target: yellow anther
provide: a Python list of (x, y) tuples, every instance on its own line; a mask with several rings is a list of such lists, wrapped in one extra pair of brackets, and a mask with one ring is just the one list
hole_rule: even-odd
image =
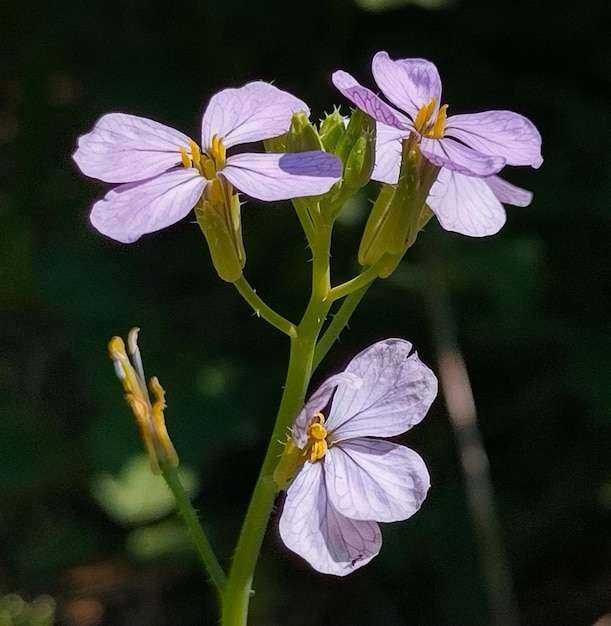
[(417, 131), (422, 132), (429, 121), (432, 115), (435, 108), (436, 103), (436, 99), (433, 95), (428, 105), (422, 105), (419, 110), (415, 119), (414, 124)]
[(214, 160), (217, 169), (219, 169), (225, 164), (226, 158), (226, 150), (223, 144), (223, 138), (218, 136), (214, 134), (211, 141), (210, 152), (209, 156)]
[(153, 377), (150, 382), (150, 390), (154, 398), (152, 404), (147, 389), (139, 349), (137, 345), (137, 337), (139, 329), (133, 328), (128, 335), (128, 347), (132, 358), (133, 366), (126, 353), (123, 339), (114, 336), (109, 343), (109, 354), (115, 365), (115, 369), (124, 389), (127, 400), (137, 420), (149, 458), (153, 473), (160, 473), (160, 461), (174, 467), (178, 465), (178, 457), (167, 432), (164, 420), (163, 411), (165, 407), (165, 393), (157, 378)]
[(217, 169), (214, 160), (204, 155), (203, 158), (201, 169), (202, 172), (205, 177), (210, 180), (214, 180), (216, 176)]
[(187, 152), (183, 147), (179, 147), (179, 151), (181, 155), (181, 160), (182, 164), (185, 168), (189, 168), (193, 166), (192, 161)]
[(323, 425), (325, 420), (322, 413), (316, 413), (313, 417), (311, 422), (307, 429), (306, 433), (308, 437), (308, 441), (304, 449), (304, 453), (307, 459), (312, 463), (322, 458), (325, 454), (327, 450), (327, 441), (326, 443), (327, 431)]
[(195, 168), (199, 168), (201, 159), (201, 151), (199, 147), (193, 140), (189, 140), (189, 144), (191, 148), (192, 161)]
[(448, 106), (447, 104), (440, 107), (435, 123), (430, 131), (426, 135), (427, 137), (434, 138), (438, 138), (442, 137), (445, 129), (445, 122), (447, 115), (447, 110)]

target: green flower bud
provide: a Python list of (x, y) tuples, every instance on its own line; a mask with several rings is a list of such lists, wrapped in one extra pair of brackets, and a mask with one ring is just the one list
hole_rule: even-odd
[(335, 153), (336, 147), (340, 139), (343, 135), (346, 129), (345, 121), (343, 117), (336, 108), (335, 110), (322, 121), (320, 126), (319, 135), (325, 150), (328, 152)]
[(309, 120), (307, 115), (303, 112), (293, 114), (291, 125), (286, 138), (286, 152), (301, 152), (319, 150), (323, 150), (323, 146), (317, 131)]
[(240, 205), (237, 194), (231, 194), (228, 207), (223, 200), (215, 202), (205, 199), (194, 208), (197, 221), (208, 243), (213, 264), (220, 278), (228, 282), (233, 282), (241, 276), (245, 261), (245, 252), (241, 230)]
[[(341, 159), (345, 165), (348, 161), (351, 151), (362, 137), (373, 143), (375, 139), (375, 120), (359, 109), (356, 109), (351, 116), (345, 131), (337, 143), (334, 153)], [(372, 158), (372, 168), (373, 166), (373, 156)]]
[(379, 276), (388, 276), (394, 269), (404, 253), (414, 242), (418, 233), (431, 217), (432, 213), (425, 203), (431, 186), (435, 180), (439, 169), (426, 161), (421, 156), (417, 144), (409, 138), (403, 142), (401, 170), (398, 183), (394, 185), (383, 185), (366, 224), (358, 255), (359, 263), (364, 266), (370, 266), (381, 260), (386, 254), (388, 263), (382, 263)]

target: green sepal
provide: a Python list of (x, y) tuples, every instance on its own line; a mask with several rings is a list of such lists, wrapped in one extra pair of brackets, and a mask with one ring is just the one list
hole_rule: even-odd
[(237, 194), (231, 194), (228, 211), (223, 210), (226, 208), (224, 204), (214, 205), (208, 200), (204, 200), (194, 208), (197, 221), (207, 241), (213, 264), (220, 278), (225, 281), (233, 283), (242, 275), (242, 270), (245, 264), (245, 252), (241, 230), (240, 205)]
[(320, 125), (319, 135), (325, 150), (334, 154), (338, 143), (347, 128), (343, 117), (336, 108), (335, 110), (322, 121)]
[(273, 473), (273, 479), (280, 490), (284, 490), (288, 485), (304, 461), (302, 451), (296, 445), (291, 437), (286, 443), (283, 452), (277, 465)]
[(298, 112), (293, 115), (290, 127), (286, 137), (286, 152), (302, 152), (320, 150), (324, 150), (323, 145), (317, 131), (312, 124), (304, 112)]

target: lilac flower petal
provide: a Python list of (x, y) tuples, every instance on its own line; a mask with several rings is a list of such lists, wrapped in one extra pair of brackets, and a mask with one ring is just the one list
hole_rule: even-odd
[(433, 96), (436, 100), (435, 114), (441, 103), (441, 81), (437, 69), (434, 64), (423, 59), (404, 59), (395, 61), (389, 58), (388, 54), (382, 51), (375, 55), (372, 62), (372, 72), (377, 84), (385, 95), (392, 103), (415, 119), (419, 109), (424, 105), (428, 105)]
[(279, 154), (271, 153), (264, 154), (244, 153), (229, 157), (222, 173), (237, 189), (255, 198), (265, 201), (276, 201), (308, 196), (316, 196), (327, 192), (342, 176), (342, 165), (340, 160), (334, 155), (320, 151)]
[(520, 114), (508, 111), (489, 111), (480, 113), (450, 116), (446, 121), (445, 134), (455, 138), (481, 153), (503, 157), (509, 165), (529, 165), (535, 168), (539, 168), (543, 161), (541, 154), (541, 136), (532, 122)]
[(505, 160), (501, 157), (483, 154), (472, 149), (451, 139), (445, 138), (436, 139), (422, 138), (420, 146), (423, 155), (435, 165), (449, 169), (467, 175), (479, 177), (488, 176), (498, 172), (505, 166)]
[(374, 521), (358, 521), (346, 518), (339, 513), (328, 500), (323, 475), (323, 463), (306, 463), (289, 487), (287, 493), (279, 523), (280, 536), (287, 547), (301, 556), (315, 569), (322, 573), (344, 576), (363, 566), (379, 553), (382, 541), (380, 529)]
[(495, 196), (500, 202), (510, 204), (514, 206), (525, 207), (531, 203), (533, 195), (532, 192), (516, 186), (506, 181), (498, 176), (492, 176), (483, 179), (491, 189)]
[(154, 177), (181, 163), (180, 146), (189, 151), (189, 137), (178, 131), (155, 121), (132, 115), (117, 113), (111, 113), (101, 117), (90, 132), (80, 137), (73, 158), (83, 173), (89, 176), (106, 182), (119, 183), (139, 181)]
[(490, 186), (485, 182), (489, 179), (484, 179), (465, 176), (442, 168), (428, 196), (427, 203), (436, 216), (444, 229), (470, 236), (477, 237), (492, 235), (499, 231), (506, 221), (506, 214), (502, 205), (495, 196)]
[(344, 71), (339, 70), (332, 73), (332, 81), (335, 87), (348, 99), (360, 109), (376, 120), (385, 124), (408, 132), (413, 130), (413, 125), (408, 118), (388, 105), (370, 90), (360, 85), (351, 75)]
[(420, 508), (430, 486), (430, 478), (424, 462), (417, 453), (405, 447), (385, 440), (368, 438), (360, 438), (342, 442), (340, 445), (330, 447), (325, 456), (325, 480), (328, 497), (335, 508), (346, 517), (359, 520), (374, 520), (380, 522), (390, 522), (404, 520), (412, 516)]
[(309, 109), (303, 101), (288, 93), (268, 83), (261, 81), (256, 81), (247, 84), (240, 88), (232, 88), (223, 90), (213, 96), (203, 116), (202, 125), (202, 146), (204, 150), (210, 146), (213, 134), (223, 138), (223, 143), (226, 148), (244, 143), (253, 142), (281, 135), (289, 129), (293, 114), (302, 111), (309, 115)]
[(307, 441), (306, 431), (310, 423), (312, 418), (316, 413), (320, 412), (328, 405), (335, 390), (338, 385), (342, 384), (349, 388), (358, 389), (362, 384), (363, 380), (354, 374), (342, 372), (326, 379), (321, 385), (310, 397), (295, 419), (292, 429), (292, 435), (294, 441), (298, 448), (303, 448)]
[(399, 178), (402, 148), (402, 139), (406, 136), (406, 132), (381, 123), (377, 123), (376, 128), (375, 163), (371, 179), (381, 182), (392, 184), (396, 184)]
[(90, 217), (92, 225), (103, 234), (119, 242), (130, 243), (138, 239), (144, 234), (156, 231), (166, 227), (184, 218), (195, 205), (208, 182), (193, 168), (179, 168), (145, 181), (123, 184), (108, 192), (105, 197), (94, 204)]
[(382, 437), (393, 436), (404, 432), (422, 420), (436, 396), (437, 390), (437, 379), (430, 369), (422, 363), (415, 352), (411, 354), (412, 344), (402, 339), (388, 339), (376, 343), (358, 354), (348, 365), (344, 372), (354, 374), (363, 380), (362, 386), (356, 390), (340, 384), (337, 388), (325, 426), (331, 441), (335, 444), (357, 437), (371, 436)]

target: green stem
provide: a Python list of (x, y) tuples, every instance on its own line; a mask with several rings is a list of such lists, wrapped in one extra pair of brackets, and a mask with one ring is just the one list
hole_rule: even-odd
[(188, 495), (180, 479), (177, 468), (160, 463), (163, 477), (171, 490), (177, 505), (186, 525), (193, 544), (199, 557), (217, 590), (221, 593), (226, 583), (226, 576), (217, 559), (204, 532)]
[(282, 332), (292, 338), (296, 337), (296, 328), (294, 324), (276, 312), (263, 301), (242, 275), (233, 284), (242, 296), (254, 310), (256, 315), (262, 318)]
[(311, 375), (313, 358), (317, 339), (327, 316), (332, 302), (328, 297), (330, 286), (329, 251), (330, 245), (330, 228), (317, 231), (311, 241), (313, 258), (312, 265), (312, 294), (304, 315), (291, 340), (289, 363), (285, 386), (276, 421), (264, 460), (242, 528), (235, 552), (229, 577), (221, 595), (222, 607), (222, 626), (245, 626), (247, 622), (248, 606), (252, 591), (252, 581), (260, 549), (278, 489), (273, 479), (273, 473), (276, 467), (293, 420), (303, 403)]
[(352, 314), (371, 285), (373, 281), (370, 281), (348, 295), (332, 319), (316, 346), (312, 367), (313, 372), (317, 368), (341, 333), (347, 325)]

